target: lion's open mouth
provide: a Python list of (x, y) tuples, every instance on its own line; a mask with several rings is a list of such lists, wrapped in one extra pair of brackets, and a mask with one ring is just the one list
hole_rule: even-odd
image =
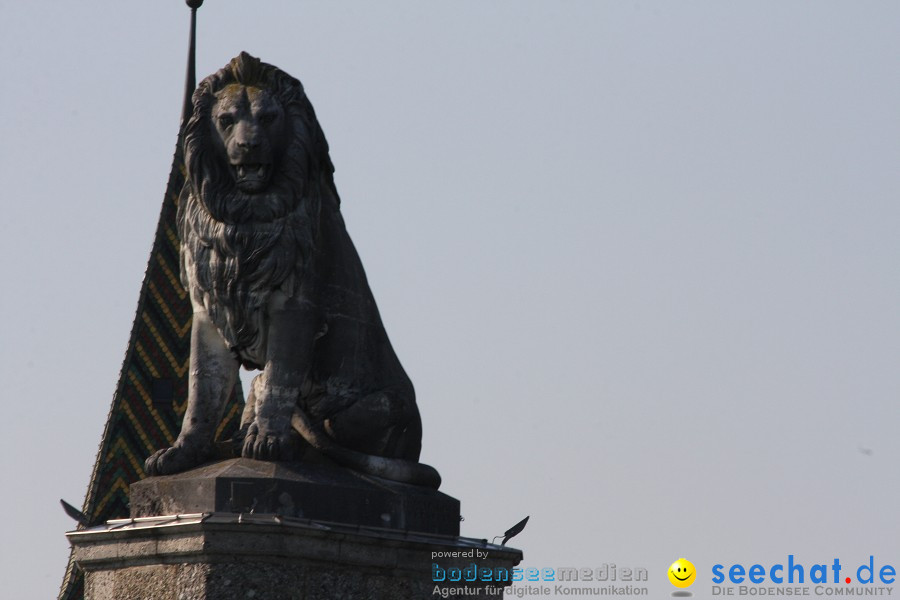
[(262, 163), (247, 163), (243, 164), (231, 164), (231, 170), (237, 186), (241, 191), (249, 193), (260, 191), (266, 187), (268, 182), (271, 171), (271, 165)]

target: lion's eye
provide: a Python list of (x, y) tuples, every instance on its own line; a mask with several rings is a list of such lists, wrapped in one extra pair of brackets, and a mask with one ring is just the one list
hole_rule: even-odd
[(219, 116), (217, 120), (220, 127), (227, 128), (233, 125), (234, 121), (233, 116), (226, 114)]
[(259, 118), (260, 123), (264, 125), (269, 125), (273, 123), (277, 118), (277, 114), (273, 112), (268, 112), (260, 115)]

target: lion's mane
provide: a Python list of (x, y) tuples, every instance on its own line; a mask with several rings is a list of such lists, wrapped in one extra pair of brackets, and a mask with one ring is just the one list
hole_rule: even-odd
[[(271, 292), (279, 288), (291, 298), (298, 292), (305, 268), (315, 251), (319, 216), (323, 203), (339, 203), (327, 142), (300, 82), (277, 68), (243, 52), (222, 69), (202, 81), (193, 95), (193, 112), (184, 130), (184, 150), (188, 179), (179, 202), (177, 222), (181, 245), (181, 279), (195, 304), (203, 305), (232, 350), (249, 366), (261, 368), (265, 361), (266, 306)], [(273, 177), (267, 189), (254, 195), (239, 191), (230, 173), (226, 157), (213, 145), (212, 111), (219, 93), (232, 83), (269, 90), (281, 104), (285, 113), (286, 141), (282, 155), (275, 158)]]

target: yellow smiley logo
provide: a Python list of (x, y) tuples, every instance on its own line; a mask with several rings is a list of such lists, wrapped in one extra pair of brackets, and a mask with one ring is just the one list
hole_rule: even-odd
[(669, 567), (668, 576), (671, 583), (675, 586), (681, 588), (689, 587), (694, 582), (696, 575), (696, 570), (693, 564), (685, 558), (680, 558)]

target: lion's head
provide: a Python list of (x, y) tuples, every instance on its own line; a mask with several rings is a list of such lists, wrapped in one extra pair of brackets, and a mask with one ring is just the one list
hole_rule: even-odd
[(283, 71), (243, 52), (225, 67), (202, 81), (193, 95), (193, 112), (185, 131), (185, 156), (191, 190), (204, 204), (211, 216), (224, 223), (240, 223), (248, 220), (265, 221), (284, 216), (299, 199), (331, 192), (336, 197), (333, 181), (333, 167), (328, 154), (328, 146), (311, 105), (300, 82)]
[(228, 85), (218, 94), (211, 115), (214, 126), (213, 144), (220, 158), (224, 156), (238, 190), (247, 194), (261, 192), (267, 188), (274, 170), (274, 161), (282, 155), (286, 136), (285, 113), (280, 103), (270, 90), (233, 83)]
[(338, 203), (327, 142), (300, 82), (277, 68), (243, 52), (222, 69), (202, 81), (193, 95), (193, 112), (184, 131), (185, 159), (188, 177), (179, 206), (178, 224), (182, 247), (182, 279), (194, 302), (204, 305), (228, 343), (250, 364), (258, 364), (265, 341), (263, 333), (264, 306), (272, 290), (279, 288), (292, 296), (302, 277), (304, 264), (314, 250), (318, 215), (323, 203)]

